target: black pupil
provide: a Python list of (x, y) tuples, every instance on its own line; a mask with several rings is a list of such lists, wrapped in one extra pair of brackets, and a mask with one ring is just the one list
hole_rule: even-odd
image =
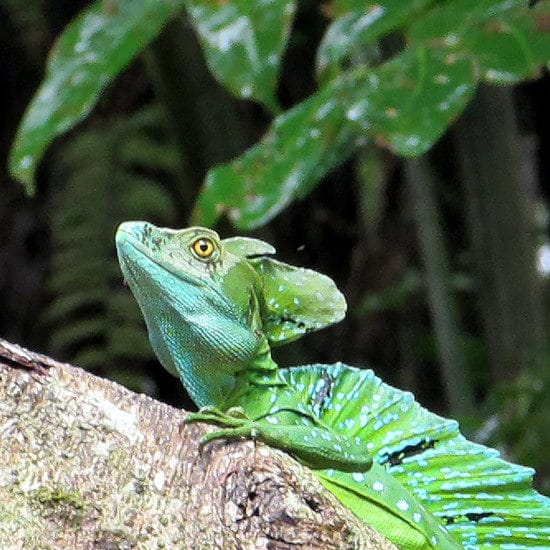
[(209, 247), (208, 248), (208, 243), (205, 241), (200, 241), (199, 243), (199, 247), (202, 252), (206, 252), (207, 251)]

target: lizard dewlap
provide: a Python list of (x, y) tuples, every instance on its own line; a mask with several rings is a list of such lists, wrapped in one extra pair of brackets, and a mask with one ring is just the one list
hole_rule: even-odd
[(340, 363), (332, 365), (318, 364), (280, 370), (271, 357), (271, 349), (343, 319), (346, 309), (345, 300), (331, 279), (316, 272), (282, 263), (271, 257), (275, 250), (266, 242), (248, 238), (221, 239), (213, 230), (197, 227), (178, 230), (159, 228), (146, 222), (124, 222), (117, 231), (116, 242), (121, 269), (144, 315), (153, 349), (163, 366), (180, 379), (201, 410), (189, 418), (216, 424), (220, 429), (207, 435), (206, 439), (253, 437), (288, 452), (312, 469), (323, 484), (357, 515), (403, 549), (550, 549), (550, 500), (532, 489), (533, 470), (501, 460), (498, 451), (468, 441), (459, 433), (457, 423), (431, 413), (416, 402), (412, 394), (387, 386), (371, 370), (361, 370)]

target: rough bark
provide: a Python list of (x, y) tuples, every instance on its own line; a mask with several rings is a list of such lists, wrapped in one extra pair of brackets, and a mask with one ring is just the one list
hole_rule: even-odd
[(319, 484), (313, 474), (284, 453), (252, 441), (216, 442), (201, 450), (197, 441), (212, 426), (184, 424), (186, 413), (75, 368), (0, 340), (0, 548), (85, 548), (116, 549), (145, 548), (240, 549), (335, 548), (392, 549), (396, 548), (358, 519)]

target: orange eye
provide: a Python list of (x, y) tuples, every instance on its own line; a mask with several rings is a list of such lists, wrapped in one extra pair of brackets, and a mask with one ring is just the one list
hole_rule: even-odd
[(192, 243), (192, 248), (194, 252), (199, 258), (204, 259), (211, 257), (214, 251), (214, 246), (213, 242), (209, 239), (205, 238), (201, 238)]

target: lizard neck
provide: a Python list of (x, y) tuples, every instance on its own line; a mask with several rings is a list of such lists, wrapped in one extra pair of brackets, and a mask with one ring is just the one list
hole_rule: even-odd
[(255, 395), (259, 396), (261, 390), (269, 391), (273, 388), (287, 385), (280, 375), (277, 365), (271, 356), (271, 350), (266, 339), (264, 339), (253, 360), (235, 376), (235, 385), (233, 390), (224, 403), (223, 408), (226, 410), (231, 407), (240, 405), (246, 402), (250, 403), (250, 397)]

